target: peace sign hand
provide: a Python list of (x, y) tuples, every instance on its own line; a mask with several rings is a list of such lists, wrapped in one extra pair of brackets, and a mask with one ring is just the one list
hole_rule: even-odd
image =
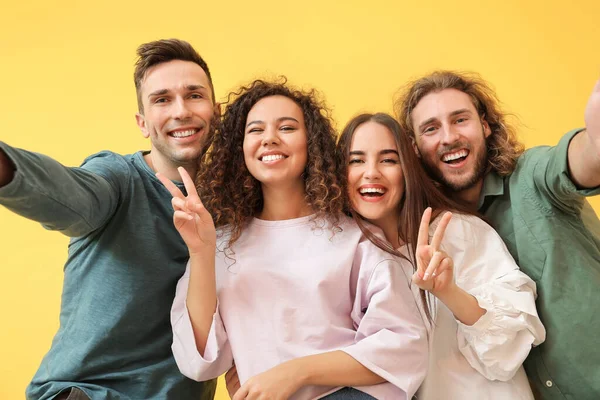
[(213, 220), (210, 214), (203, 205), (195, 187), (194, 183), (185, 169), (179, 166), (178, 171), (181, 177), (187, 192), (187, 196), (184, 195), (179, 188), (163, 175), (159, 173), (156, 174), (157, 177), (169, 191), (173, 197), (172, 204), (174, 211), (173, 220), (176, 228), (182, 237), (188, 248), (190, 256), (208, 251), (214, 251), (216, 246), (216, 232)]
[(446, 253), (440, 249), (440, 245), (452, 216), (451, 212), (446, 212), (443, 216), (435, 231), (430, 245), (429, 240), (429, 228), (432, 210), (428, 207), (423, 214), (418, 235), (416, 253), (417, 269), (412, 278), (413, 282), (420, 288), (428, 291), (437, 296), (444, 291), (454, 285), (453, 272), (453, 259)]

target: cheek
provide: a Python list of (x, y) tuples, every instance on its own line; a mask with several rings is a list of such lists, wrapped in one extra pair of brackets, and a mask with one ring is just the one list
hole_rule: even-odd
[(244, 137), (243, 145), (243, 149), (244, 159), (247, 163), (252, 160), (254, 159), (255, 150), (256, 146), (255, 143), (256, 141), (251, 139), (247, 136)]
[(395, 196), (397, 196), (398, 200), (399, 201), (403, 196), (405, 188), (404, 176), (402, 171), (397, 171), (390, 177), (389, 181), (394, 185)]
[(298, 140), (293, 144), (294, 148), (294, 152), (297, 153), (302, 163), (303, 168), (305, 167), (308, 161), (308, 144), (306, 138), (303, 138)]

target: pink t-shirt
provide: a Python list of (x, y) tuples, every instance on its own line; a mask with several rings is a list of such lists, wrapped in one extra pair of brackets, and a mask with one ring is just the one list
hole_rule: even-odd
[[(221, 251), (217, 252), (216, 271), (218, 304), (203, 357), (197, 349), (186, 305), (186, 299), (189, 282), (189, 266), (178, 284), (171, 315), (174, 337), (173, 352), (182, 374), (199, 381), (215, 378), (228, 370), (235, 361), (241, 384), (251, 377), (291, 359), (336, 350), (344, 351), (372, 371), (388, 381), (382, 384), (357, 388), (379, 399), (410, 399), (425, 377), (428, 357), (427, 334), (405, 274), (395, 258), (379, 249), (363, 236), (357, 225), (349, 218), (342, 218), (340, 231), (333, 233), (329, 224), (310, 216), (291, 220), (275, 221), (253, 220), (233, 247), (235, 254), (229, 258)], [(293, 400), (318, 398), (337, 389), (332, 387), (305, 386), (293, 396)], [(219, 239), (218, 247), (222, 249), (227, 238)]]

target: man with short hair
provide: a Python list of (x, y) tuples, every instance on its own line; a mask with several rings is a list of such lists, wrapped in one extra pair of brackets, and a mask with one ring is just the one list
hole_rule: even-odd
[(68, 168), (43, 155), (13, 148), (0, 141), (0, 204), (20, 215), (42, 223), (46, 228), (59, 231), (71, 238), (65, 269), (59, 329), (38, 371), (27, 389), (27, 399), (163, 399), (184, 400), (213, 399), (216, 382), (195, 382), (184, 377), (179, 371), (171, 352), (172, 337), (170, 310), (178, 279), (183, 275), (188, 257), (187, 248), (172, 223), (171, 196), (154, 174), (158, 172), (175, 181), (179, 180), (178, 167), (184, 167), (191, 176), (195, 175), (205, 136), (211, 131), (219, 113), (209, 69), (204, 61), (188, 42), (172, 39), (150, 42), (140, 46), (134, 75), (139, 111), (135, 118), (145, 138), (150, 138), (151, 150), (123, 156), (106, 151), (88, 157), (80, 168)]
[(547, 330), (547, 341), (532, 350), (524, 365), (536, 395), (543, 399), (600, 399), (600, 351), (596, 337), (600, 331), (600, 295), (600, 222), (585, 197), (600, 194), (600, 80), (596, 85), (588, 103), (585, 114), (586, 128), (574, 130), (566, 134), (555, 147), (541, 146), (524, 151), (499, 107), (495, 94), (485, 82), (475, 75), (438, 71), (415, 81), (408, 86), (397, 104), (397, 113), (405, 131), (413, 138), (416, 150), (430, 176), (445, 186), (449, 194), (483, 214), (497, 230), (523, 271), (536, 281), (538, 290), (537, 303), (539, 314)]

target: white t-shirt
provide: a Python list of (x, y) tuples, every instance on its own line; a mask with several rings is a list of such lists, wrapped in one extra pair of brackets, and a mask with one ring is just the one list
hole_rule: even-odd
[[(433, 311), (434, 327), (427, 323), (430, 339), (429, 368), (424, 382), (417, 394), (417, 399), (428, 400), (440, 399), (449, 400), (505, 400), (534, 399), (522, 365), (532, 346), (541, 344), (545, 338), (545, 330), (538, 316), (535, 305), (536, 285), (528, 276), (521, 272), (501, 239), (494, 229), (480, 219), (472, 216), (454, 214), (447, 228), (441, 247), (454, 261), (454, 276), (456, 284), (477, 299), (479, 306), (487, 311), (472, 327), (462, 324), (443, 303), (433, 296), (428, 296), (434, 303)], [(412, 276), (412, 264), (402, 260), (407, 276)], [(431, 237), (439, 222), (439, 218), (430, 227)], [(413, 291), (418, 300), (418, 286), (413, 285)], [(407, 255), (405, 246), (398, 250)]]

